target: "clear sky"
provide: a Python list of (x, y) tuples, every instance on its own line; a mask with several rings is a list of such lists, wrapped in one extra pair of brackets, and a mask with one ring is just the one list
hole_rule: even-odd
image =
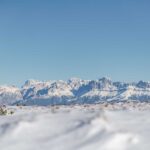
[(71, 77), (80, 77), (84, 79), (96, 79), (103, 76), (111, 77), (113, 80), (130, 81), (136, 81), (141, 79), (150, 80), (150, 0), (0, 0), (0, 84), (10, 84), (21, 85), (25, 80), (30, 79), (48, 80), (51, 79), (67, 79)]

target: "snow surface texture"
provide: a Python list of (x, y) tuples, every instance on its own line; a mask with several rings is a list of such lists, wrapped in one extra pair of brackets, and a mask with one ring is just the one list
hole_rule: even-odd
[[(8, 109), (14, 111), (13, 115), (0, 116), (0, 149), (3, 150), (56, 150), (134, 150), (132, 149), (141, 150), (146, 150), (150, 149), (150, 144), (149, 140), (150, 136), (150, 121), (149, 117), (150, 109), (150, 103), (134, 103), (117, 103), (114, 105), (110, 104), (84, 105), (60, 106), (39, 107), (29, 106), (23, 107), (9, 106)], [(141, 108), (144, 111), (140, 111)], [(121, 110), (124, 108), (126, 110)]]
[(57, 80), (59, 81), (43, 81), (29, 80), (25, 82), (25, 83), (20, 90), (19, 88), (12, 86), (1, 86), (0, 89), (0, 104), (10, 105), (18, 103), (18, 102), (27, 105), (40, 105), (61, 104), (85, 104), (85, 103), (89, 104), (105, 102), (128, 101), (150, 101), (150, 82), (139, 81), (138, 83), (133, 83), (113, 82), (107, 78), (102, 78), (98, 80), (84, 80), (76, 78), (72, 78), (67, 81)]

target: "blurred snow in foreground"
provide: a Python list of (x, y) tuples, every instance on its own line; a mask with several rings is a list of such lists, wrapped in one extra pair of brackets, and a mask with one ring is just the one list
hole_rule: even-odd
[(0, 116), (0, 150), (131, 150), (135, 149), (137, 150), (150, 149), (150, 144), (149, 140), (150, 136), (150, 109), (149, 104), (144, 103), (142, 104), (106, 104), (100, 105), (68, 106), (34, 107), (8, 107), (8, 109), (14, 111), (13, 115)]

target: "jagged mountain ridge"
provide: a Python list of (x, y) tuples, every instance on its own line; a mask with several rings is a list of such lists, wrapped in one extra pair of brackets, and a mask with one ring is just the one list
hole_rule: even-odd
[(45, 81), (27, 80), (20, 90), (19, 88), (12, 86), (1, 86), (0, 89), (0, 104), (13, 104), (17, 102), (23, 103), (29, 105), (34, 105), (32, 104), (39, 105), (60, 104), (64, 104), (77, 103), (81, 104), (86, 103), (98, 103), (106, 101), (126, 101), (130, 100), (141, 101), (150, 101), (150, 82), (139, 81), (138, 83), (113, 82), (109, 79), (104, 77), (98, 80), (84, 80), (76, 78), (72, 78), (67, 81), (60, 80), (56, 81)]

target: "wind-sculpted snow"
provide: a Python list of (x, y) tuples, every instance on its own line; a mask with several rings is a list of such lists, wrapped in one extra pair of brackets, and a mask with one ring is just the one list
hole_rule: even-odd
[[(114, 104), (81, 105), (61, 106), (37, 107), (32, 106), (20, 107), (7, 107), (7, 109), (14, 111), (14, 114), (0, 117), (0, 149), (3, 150), (45, 150), (111, 150), (134, 150), (132, 149), (141, 150), (146, 150), (150, 149), (150, 145), (149, 141), (150, 135), (150, 121), (149, 117), (150, 109), (150, 104), (146, 103), (118, 103)], [(141, 108), (144, 111), (140, 111)]]
[(150, 82), (139, 81), (138, 83), (132, 82), (134, 83), (115, 82), (111, 81), (111, 80), (106, 78), (102, 78), (98, 80), (84, 80), (76, 78), (72, 78), (67, 81), (57, 80), (59, 81), (45, 81), (29, 80), (25, 82), (21, 89), (11, 86), (0, 87), (0, 104), (16, 104), (17, 102), (28, 105), (40, 105), (63, 104), (80, 104), (89, 103), (89, 104), (106, 102), (131, 101), (150, 101)]

